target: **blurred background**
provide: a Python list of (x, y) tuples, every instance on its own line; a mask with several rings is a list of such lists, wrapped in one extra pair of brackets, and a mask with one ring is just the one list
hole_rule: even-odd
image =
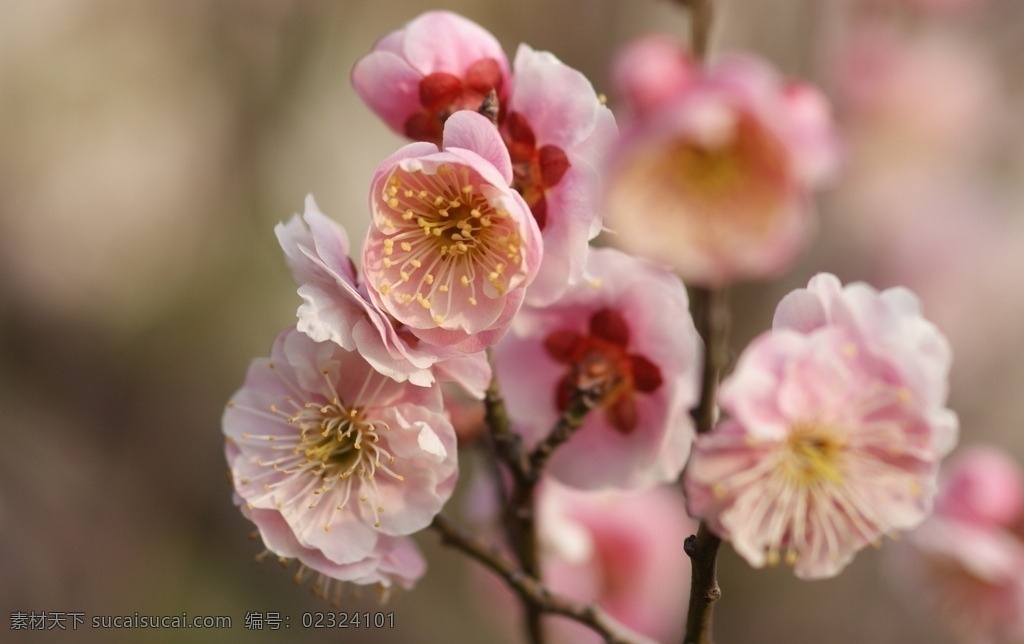
[[(154, 2), (111, 0), (0, 0), (0, 604), (5, 622), (14, 611), (82, 612), (87, 615), (175, 614), (232, 616), (231, 631), (78, 631), (74, 641), (192, 641), (519, 642), (477, 602), (467, 559), (440, 547), (434, 534), (419, 535), (431, 569), (416, 589), (391, 600), (395, 629), (328, 632), (299, 628), (301, 612), (330, 609), (272, 561), (253, 562), (262, 547), (232, 503), (219, 426), (223, 405), (241, 382), (250, 358), (266, 354), (277, 331), (292, 323), (298, 301), (272, 226), (299, 211), (308, 192), (359, 241), (366, 228), (367, 185), (377, 163), (403, 143), (363, 108), (347, 81), (350, 67), (382, 35), (438, 4), (402, 1), (241, 0)], [(765, 55), (789, 75), (811, 78), (834, 98), (848, 148), (844, 172), (820, 201), (819, 237), (795, 269), (778, 282), (733, 288), (735, 350), (769, 325), (777, 298), (822, 269), (882, 287), (905, 283), (923, 296), (926, 313), (947, 333), (955, 349), (951, 405), (962, 417), (962, 445), (989, 441), (1024, 457), (1024, 287), (1024, 4), (1007, 0), (776, 0), (770, 3), (720, 0), (712, 49), (748, 49)], [(720, 564), (724, 597), (716, 612), (716, 639), (727, 642), (952, 642), (887, 576), (885, 547), (862, 553), (840, 578), (822, 582), (798, 582), (786, 568), (754, 571), (725, 547)], [(443, 4), (491, 29), (512, 56), (519, 41), (552, 51), (607, 92), (606, 69), (618, 45), (654, 29), (687, 38), (686, 14), (666, 0), (449, 0)], [(288, 633), (242, 629), (246, 611), (277, 612), (292, 619)], [(4, 641), (62, 641), (71, 634), (22, 632), (5, 634)], [(347, 610), (378, 610), (371, 591), (343, 606)]]

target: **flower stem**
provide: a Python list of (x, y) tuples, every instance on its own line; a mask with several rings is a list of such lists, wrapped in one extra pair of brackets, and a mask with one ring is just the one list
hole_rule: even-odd
[(691, 51), (694, 59), (698, 61), (705, 61), (709, 48), (711, 25), (714, 13), (714, 0), (676, 0), (690, 12)]
[[(693, 288), (690, 295), (695, 324), (705, 344), (705, 356), (702, 374), (702, 387), (700, 401), (693, 414), (698, 434), (711, 431), (717, 419), (717, 392), (720, 377), (728, 359), (726, 340), (729, 321), (726, 293), (721, 290)], [(705, 523), (701, 522), (695, 535), (688, 537), (684, 544), (684, 548), (691, 561), (691, 586), (684, 644), (712, 644), (711, 630), (713, 607), (722, 594), (717, 581), (717, 554), (722, 541), (710, 532)]]
[[(536, 489), (548, 460), (555, 449), (570, 439), (572, 435), (582, 424), (585, 416), (599, 400), (599, 392), (582, 389), (574, 391), (568, 407), (547, 436), (531, 451), (526, 451), (519, 435), (514, 432), (495, 375), (485, 395), (485, 407), (486, 419), (497, 456), (511, 471), (513, 478), (512, 490), (505, 508), (505, 519), (509, 540), (522, 568), (522, 572), (538, 583), (543, 581), (537, 542), (536, 515)], [(544, 609), (535, 603), (525, 602), (525, 626), (530, 643), (543, 644), (544, 638), (542, 620)]]

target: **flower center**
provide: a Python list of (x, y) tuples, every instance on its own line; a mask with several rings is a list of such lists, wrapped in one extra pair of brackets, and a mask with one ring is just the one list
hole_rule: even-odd
[(628, 353), (629, 329), (623, 317), (616, 310), (605, 308), (594, 313), (589, 320), (589, 334), (583, 334), (568, 330), (557, 330), (548, 335), (544, 341), (545, 349), (552, 358), (569, 367), (556, 389), (556, 407), (563, 412), (567, 409), (575, 392), (585, 391), (600, 398), (608, 423), (622, 433), (629, 435), (639, 424), (639, 415), (635, 399), (635, 392), (651, 393), (661, 387), (662, 381), (659, 367), (643, 356)]
[(483, 58), (470, 65), (462, 78), (449, 73), (435, 72), (426, 76), (421, 80), (418, 88), (421, 110), (408, 117), (404, 125), (405, 135), (414, 140), (441, 143), (444, 123), (451, 114), (459, 110), (466, 109), (475, 111), (480, 107), (491, 90), (495, 90), (502, 101), (503, 78), (498, 62), (492, 58)]
[(567, 156), (561, 148), (551, 145), (537, 147), (535, 134), (523, 115), (517, 112), (510, 112), (507, 117), (503, 130), (513, 166), (513, 187), (519, 192), (530, 207), (539, 228), (544, 231), (547, 221), (546, 192), (559, 183), (570, 166)]
[[(328, 371), (322, 374), (334, 398), (329, 402), (299, 402), (289, 396), (286, 400), (289, 410), (271, 404), (269, 410), (290, 430), (281, 434), (263, 435), (243, 434), (243, 438), (267, 441), (267, 449), (276, 455), (259, 463), (274, 481), (263, 486), (278, 508), (287, 503), (308, 503), (308, 509), (313, 510), (327, 497), (336, 511), (343, 510), (352, 498), (372, 505), (377, 515), (383, 513), (376, 476), (382, 472), (398, 482), (405, 479), (391, 467), (397, 461), (381, 441), (382, 433), (391, 429), (387, 423), (368, 419), (361, 408), (343, 403), (335, 391)], [(330, 511), (323, 530), (329, 530), (334, 515)], [(379, 518), (374, 525), (381, 526)]]
[[(738, 114), (732, 131), (725, 140), (715, 145), (689, 140), (680, 141), (669, 150), (663, 170), (669, 182), (690, 199), (706, 207), (729, 208), (728, 212), (744, 212), (747, 208), (730, 208), (730, 206), (746, 206), (758, 204), (770, 206), (783, 200), (790, 187), (787, 178), (788, 168), (784, 149), (775, 137), (758, 124), (753, 117), (745, 114)], [(773, 222), (768, 218), (761, 223), (766, 227)]]
[(840, 469), (840, 458), (843, 448), (843, 444), (836, 435), (825, 427), (817, 424), (807, 424), (794, 427), (787, 440), (782, 465), (784, 475), (801, 487), (808, 488), (816, 486), (824, 482), (831, 483), (841, 483), (844, 477)]
[(513, 271), (508, 271), (509, 266), (517, 267), (522, 261), (520, 237), (508, 212), (491, 204), (476, 183), (468, 168), (443, 164), (435, 172), (395, 170), (386, 185), (383, 201), (395, 216), (386, 218), (382, 243), (384, 280), (377, 290), (403, 304), (415, 302), (430, 311), (435, 323), (440, 324), (461, 310), (462, 305), (477, 306), (480, 297), (494, 298), (508, 290)]

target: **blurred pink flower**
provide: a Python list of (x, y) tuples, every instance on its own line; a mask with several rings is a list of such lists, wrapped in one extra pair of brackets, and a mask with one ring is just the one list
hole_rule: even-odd
[[(690, 563), (682, 547), (683, 540), (696, 531), (696, 522), (685, 515), (683, 495), (676, 486), (630, 491), (585, 492), (565, 487), (546, 479), (538, 490), (538, 531), (544, 578), (552, 590), (584, 603), (594, 602), (626, 626), (659, 642), (680, 641), (686, 613), (683, 609), (689, 592)], [(580, 643), (603, 641), (594, 632), (566, 620), (550, 620), (556, 641)]]
[(958, 453), (956, 459), (951, 461), (943, 473), (939, 495), (936, 502), (936, 513), (952, 519), (981, 526), (1013, 526), (1021, 517), (1024, 510), (1024, 476), (1016, 462), (1003, 451), (993, 447), (974, 446)]
[(371, 52), (356, 62), (351, 75), (353, 87), (367, 105), (394, 131), (415, 140), (440, 144), (445, 120), (457, 110), (478, 110), (491, 90), (495, 91), (500, 104), (504, 104), (508, 84), (509, 68), (506, 56), (494, 36), (475, 23), (457, 14), (445, 11), (429, 11), (378, 41)]
[(363, 250), (363, 265), (371, 300), (407, 327), (420, 340), (471, 354), (498, 342), (521, 305), (527, 288), (535, 276), (543, 256), (543, 243), (538, 226), (521, 196), (511, 188), (512, 166), (506, 147), (493, 124), (485, 116), (464, 110), (451, 116), (445, 125), (443, 150), (424, 142), (408, 144), (383, 162), (375, 172), (370, 195), (372, 219)]
[(490, 367), (484, 353), (467, 354), (421, 342), (404, 326), (372, 303), (366, 288), (349, 256), (349, 241), (344, 228), (323, 214), (309, 195), (305, 203), (305, 213), (275, 227), (275, 232), (287, 258), (303, 302), (298, 309), (298, 329), (317, 342), (332, 341), (344, 349), (358, 351), (376, 370), (400, 382), (406, 380), (419, 386), (430, 386), (437, 379), (456, 382), (477, 398), (482, 398), (491, 377)]
[[(353, 581), (411, 580), (422, 572), (422, 563), (387, 537), (407, 536), (427, 526), (451, 495), (457, 476), (456, 441), (454, 431), (443, 409), (439, 387), (428, 388), (399, 383), (378, 373), (357, 353), (344, 351), (332, 343), (316, 343), (298, 331), (290, 328), (278, 336), (269, 358), (253, 360), (242, 388), (231, 398), (223, 417), (227, 459), (238, 500), (259, 529), (268, 548), (283, 557), (297, 557), (302, 564), (328, 576)], [(407, 561), (409, 569), (386, 569)]]
[(611, 111), (603, 105), (590, 83), (580, 72), (567, 66), (549, 52), (539, 52), (520, 44), (514, 63), (513, 84), (501, 129), (513, 163), (513, 186), (523, 195), (537, 221), (544, 239), (545, 253), (537, 278), (526, 294), (531, 305), (543, 305), (556, 299), (568, 285), (580, 281), (585, 265), (588, 241), (597, 235), (601, 227), (602, 192), (600, 170), (605, 162), (604, 157), (617, 135), (617, 129)]
[[(930, 511), (939, 461), (955, 442), (956, 418), (944, 405), (948, 363), (932, 352), (942, 337), (921, 318), (910, 293), (894, 290), (879, 295), (864, 285), (854, 285), (841, 293), (833, 276), (818, 277), (807, 290), (784, 298), (776, 315), (776, 329), (757, 338), (743, 353), (734, 373), (721, 384), (720, 404), (728, 416), (713, 431), (699, 436), (685, 477), (690, 514), (702, 517), (752, 565), (758, 567), (784, 559), (801, 579), (836, 576), (859, 549), (887, 534), (916, 527)], [(924, 369), (936, 369), (922, 380)]]
[(646, 118), (659, 109), (672, 103), (693, 85), (700, 82), (700, 69), (676, 40), (664, 35), (649, 35), (637, 39), (621, 49), (613, 61), (611, 71), (612, 84), (625, 102), (624, 107), (631, 111), (633, 118)]
[(966, 642), (1024, 642), (1024, 544), (1021, 540), (1019, 519), (1024, 509), (1021, 469), (1007, 454), (993, 447), (973, 447), (955, 456), (941, 478), (935, 513), (894, 550), (889, 562), (894, 582), (903, 587), (928, 613), (936, 614)]
[(817, 90), (805, 84), (785, 81), (760, 59), (735, 55), (720, 60), (707, 71), (695, 69), (680, 48), (661, 40), (641, 40), (623, 52), (613, 74), (634, 118), (625, 125), (609, 171), (607, 199), (608, 221), (625, 249), (671, 264), (689, 284), (718, 285), (742, 278), (765, 277), (779, 273), (793, 261), (812, 227), (808, 192), (834, 173), (838, 157), (838, 145), (828, 104)]
[(516, 318), (512, 332), (494, 349), (495, 366), (515, 429), (531, 447), (544, 438), (567, 407), (575, 388), (603, 389), (601, 401), (567, 443), (556, 449), (549, 463), (549, 475), (569, 485), (585, 488), (649, 486), (677, 478), (687, 459), (693, 437), (693, 424), (688, 412), (696, 402), (702, 349), (690, 313), (685, 289), (674, 275), (662, 268), (612, 249), (593, 249), (586, 270), (590, 280), (569, 288), (557, 302), (545, 307), (525, 307)]

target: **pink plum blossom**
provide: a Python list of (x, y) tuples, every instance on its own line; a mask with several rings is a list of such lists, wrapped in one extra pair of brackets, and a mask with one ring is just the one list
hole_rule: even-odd
[(373, 111), (394, 131), (415, 140), (441, 144), (444, 121), (457, 110), (478, 111), (490, 91), (494, 90), (499, 103), (503, 105), (508, 86), (509, 68), (506, 56), (494, 36), (472, 21), (448, 11), (430, 11), (419, 16), (402, 28), (389, 34), (376, 43), (372, 52), (359, 60), (352, 70), (351, 79), (355, 90)]
[(737, 279), (774, 276), (792, 263), (813, 226), (808, 192), (833, 174), (838, 160), (838, 145), (829, 107), (822, 95), (810, 85), (784, 80), (762, 60), (738, 55), (724, 57), (707, 70), (698, 69), (679, 48), (661, 40), (641, 40), (625, 50), (615, 68), (614, 77), (633, 117), (625, 124), (609, 170), (607, 193), (608, 224), (624, 249), (671, 264), (689, 284), (720, 285)]
[[(552, 480), (544, 480), (538, 494), (538, 533), (544, 578), (552, 590), (582, 603), (594, 602), (627, 627), (658, 642), (681, 641), (685, 613), (682, 609), (689, 591), (690, 563), (680, 544), (697, 529), (696, 522), (685, 514), (683, 494), (673, 485), (635, 491), (616, 491), (586, 492), (565, 487)], [(556, 641), (580, 643), (603, 641), (592, 631), (563, 619), (551, 622)]]
[(835, 576), (862, 547), (886, 535), (916, 527), (931, 509), (939, 461), (954, 445), (957, 428), (956, 414), (944, 408), (950, 355), (941, 334), (921, 316), (915, 297), (901, 288), (879, 293), (860, 283), (842, 289), (833, 275), (818, 275), (808, 287), (784, 298), (776, 313), (774, 330), (757, 338), (743, 353), (735, 371), (722, 383), (720, 403), (728, 417), (712, 431), (699, 437), (685, 479), (690, 513), (703, 518), (755, 568), (785, 559), (802, 579)]
[(295, 215), (289, 222), (276, 225), (275, 232), (287, 258), (303, 302), (297, 312), (299, 330), (317, 342), (332, 341), (344, 349), (358, 351), (376, 370), (400, 382), (406, 380), (419, 386), (429, 386), (437, 379), (457, 382), (476, 398), (481, 398), (492, 374), (484, 353), (467, 354), (420, 342), (408, 329), (374, 304), (349, 255), (349, 242), (345, 229), (321, 212), (312, 197), (308, 195), (303, 216)]
[(230, 400), (223, 416), (227, 458), (238, 502), (244, 506), (243, 512), (257, 524), (267, 548), (282, 557), (297, 557), (302, 564), (329, 577), (348, 581), (408, 585), (423, 572), (423, 560), (398, 538), (425, 528), (452, 494), (457, 476), (456, 441), (454, 431), (443, 409), (439, 387), (420, 387), (397, 382), (380, 374), (357, 353), (345, 351), (332, 342), (317, 343), (293, 328), (279, 334), (269, 358), (253, 360), (242, 388)]
[(566, 287), (579, 281), (585, 265), (588, 243), (601, 229), (602, 190), (600, 173), (607, 152), (618, 133), (611, 111), (604, 106), (586, 77), (578, 71), (567, 66), (550, 53), (537, 51), (521, 44), (514, 60), (513, 84), (501, 129), (513, 163), (513, 185), (523, 196), (530, 207), (544, 238), (545, 253), (538, 275), (527, 294), (528, 303), (535, 305), (547, 304), (557, 298)]
[(514, 427), (531, 447), (545, 437), (566, 409), (576, 389), (601, 390), (601, 399), (569, 441), (555, 451), (549, 463), (548, 474), (566, 484), (589, 489), (608, 487), (637, 488), (677, 479), (689, 454), (694, 429), (688, 411), (696, 403), (702, 348), (688, 309), (687, 293), (676, 277), (663, 268), (612, 249), (592, 249), (586, 273), (591, 279), (569, 288), (559, 300), (546, 307), (525, 307), (516, 319), (512, 332), (494, 349), (495, 367)]
[(510, 187), (513, 164), (497, 130), (485, 116), (464, 110), (451, 116), (445, 124), (443, 148), (424, 142), (408, 144), (383, 162), (374, 175), (370, 198), (372, 219), (363, 250), (363, 265), (371, 300), (401, 323), (420, 341), (467, 353), (475, 353), (499, 341), (524, 300), (525, 291), (537, 273), (543, 254), (543, 242), (538, 226), (522, 197)]
[(942, 475), (934, 514), (895, 550), (889, 562), (894, 580), (914, 597), (928, 613), (937, 614), (965, 642), (1024, 642), (1024, 549), (1019, 520), (1024, 510), (1024, 480), (1019, 465), (1004, 452), (992, 447), (975, 446), (956, 455)]

